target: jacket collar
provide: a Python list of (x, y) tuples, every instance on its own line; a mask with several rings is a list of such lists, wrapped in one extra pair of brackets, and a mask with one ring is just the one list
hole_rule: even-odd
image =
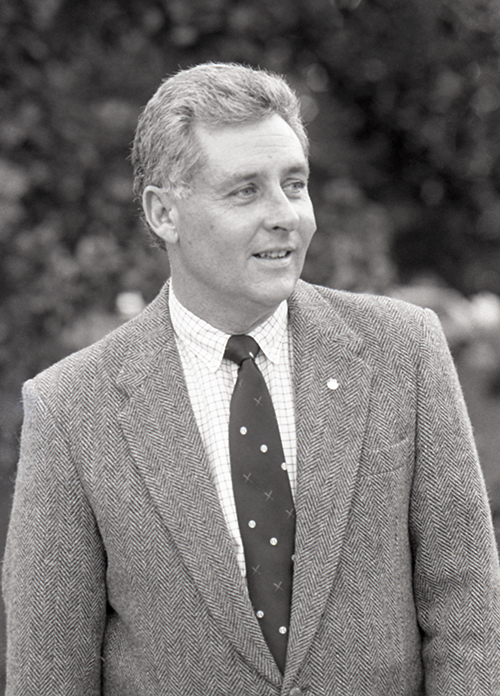
[[(183, 381), (182, 371), (176, 348), (169, 310), (169, 283), (165, 283), (159, 294), (145, 310), (128, 324), (130, 328), (127, 351), (116, 380), (118, 386), (131, 396), (154, 368), (165, 362), (166, 353), (175, 360), (175, 373)], [(300, 376), (304, 354), (303, 343), (311, 333), (318, 336), (322, 335), (339, 345), (347, 345), (354, 351), (362, 344), (361, 340), (316, 288), (299, 280), (295, 291), (289, 299), (289, 315), (294, 338), (295, 368), (295, 377)]]

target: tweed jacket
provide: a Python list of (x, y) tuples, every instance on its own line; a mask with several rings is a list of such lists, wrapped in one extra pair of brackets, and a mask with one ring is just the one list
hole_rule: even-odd
[(287, 665), (283, 677), (266, 646), (235, 559), (185, 385), (169, 317), (167, 288), (143, 313), (96, 344), (61, 361), (24, 386), (25, 419), (18, 476), (4, 567), (4, 592), (8, 616), (8, 696), (275, 696), (287, 694), (310, 696), (490, 696), (500, 694), (500, 598), (498, 562), (487, 499), (469, 423), (453, 364), (437, 319), (431, 312), (389, 299), (345, 293), (300, 283), (288, 303), (293, 336), (298, 454), (296, 557)]

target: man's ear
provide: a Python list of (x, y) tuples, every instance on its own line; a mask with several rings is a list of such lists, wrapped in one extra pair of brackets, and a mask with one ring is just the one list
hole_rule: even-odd
[(153, 231), (167, 244), (174, 244), (178, 238), (177, 224), (178, 220), (177, 209), (174, 198), (156, 185), (148, 185), (144, 190), (142, 198), (143, 209), (147, 221)]

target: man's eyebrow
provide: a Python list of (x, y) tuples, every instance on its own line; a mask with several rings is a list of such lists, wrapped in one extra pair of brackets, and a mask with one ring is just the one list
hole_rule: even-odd
[(301, 163), (293, 166), (288, 169), (288, 173), (293, 174), (303, 174), (307, 176), (309, 176), (310, 172), (310, 168), (308, 163), (307, 162), (305, 163)]
[(223, 184), (229, 186), (236, 185), (259, 177), (258, 171), (253, 171), (245, 172), (244, 171), (237, 173), (233, 174), (224, 179)]
[[(244, 171), (230, 175), (224, 182), (224, 186), (230, 186), (260, 178), (261, 174), (258, 170), (252, 170), (246, 172)], [(297, 163), (285, 168), (283, 173), (286, 175), (300, 174), (308, 177), (310, 172), (309, 164), (305, 163)]]

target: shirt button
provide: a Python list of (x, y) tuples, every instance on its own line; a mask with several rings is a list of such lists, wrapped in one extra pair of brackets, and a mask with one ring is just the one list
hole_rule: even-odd
[(285, 626), (281, 626), (279, 629), (279, 633), (283, 635), (285, 635), (287, 632), (287, 628)]
[(257, 618), (261, 619), (262, 618), (264, 617), (264, 612), (262, 610), (258, 610), (256, 613)]
[(250, 520), (248, 523), (249, 528), (254, 529), (256, 526), (256, 522), (254, 520)]
[(270, 539), (270, 543), (272, 546), (276, 546), (278, 543), (278, 542), (277, 538), (273, 537)]
[(294, 687), (290, 690), (289, 695), (290, 696), (302, 696), (303, 694), (302, 690), (298, 687)]

